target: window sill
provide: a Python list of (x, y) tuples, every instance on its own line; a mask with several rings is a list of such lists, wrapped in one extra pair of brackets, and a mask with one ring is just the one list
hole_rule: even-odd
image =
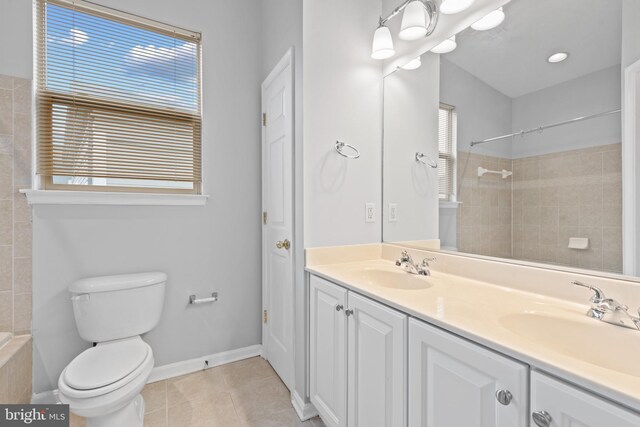
[(440, 208), (453, 209), (457, 209), (462, 203), (463, 202), (455, 201), (457, 202), (447, 201), (441, 201), (439, 202), (439, 206)]
[(28, 205), (110, 205), (133, 206), (205, 206), (209, 195), (147, 193), (100, 192), (88, 191), (41, 190), (40, 190), (25, 189), (20, 191), (27, 197)]

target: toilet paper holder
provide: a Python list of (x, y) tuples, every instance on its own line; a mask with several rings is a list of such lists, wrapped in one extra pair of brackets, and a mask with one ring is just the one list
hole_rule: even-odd
[(189, 304), (199, 304), (212, 302), (216, 302), (218, 299), (218, 294), (217, 292), (213, 292), (210, 297), (197, 299), (195, 294), (190, 295), (189, 298)]

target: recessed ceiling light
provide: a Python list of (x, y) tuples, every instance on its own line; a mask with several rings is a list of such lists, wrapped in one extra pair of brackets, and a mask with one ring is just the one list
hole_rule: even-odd
[(502, 23), (505, 18), (505, 14), (502, 6), (486, 15), (482, 18), (471, 25), (472, 29), (479, 31), (483, 31), (491, 29), (496, 27)]
[(432, 49), (431, 48), (431, 52), (439, 54), (443, 54), (448, 53), (456, 49), (457, 45), (455, 35), (445, 40), (436, 46)]
[(547, 61), (550, 63), (558, 63), (563, 61), (567, 59), (568, 57), (568, 53), (564, 52), (558, 52), (548, 57)]
[(475, 0), (443, 0), (440, 6), (440, 12), (444, 14), (455, 14), (463, 11), (469, 8), (473, 4)]
[(421, 65), (421, 59), (420, 57), (416, 57), (416, 58), (410, 61), (406, 64), (405, 65), (400, 67), (404, 70), (414, 70), (420, 67)]

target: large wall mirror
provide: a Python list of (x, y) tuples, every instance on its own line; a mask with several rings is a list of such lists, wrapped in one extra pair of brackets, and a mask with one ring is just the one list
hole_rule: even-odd
[[(623, 214), (623, 186), (632, 184), (635, 174), (623, 174), (623, 119), (625, 68), (640, 59), (639, 7), (624, 10), (624, 0), (513, 0), (504, 5), (505, 20), (493, 29), (481, 31), (469, 27), (455, 35), (445, 53), (423, 53), (419, 69), (399, 69), (384, 78), (383, 241), (418, 247), (432, 239), (439, 239), (442, 250), (615, 273), (635, 273), (634, 261), (623, 267), (623, 245), (623, 238), (636, 240), (636, 230), (623, 228)], [(636, 13), (634, 20), (623, 19), (623, 13)]]

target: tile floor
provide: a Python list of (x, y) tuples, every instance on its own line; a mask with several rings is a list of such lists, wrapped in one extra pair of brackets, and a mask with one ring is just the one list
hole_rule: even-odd
[[(299, 420), (290, 402), (290, 393), (268, 363), (259, 356), (187, 375), (149, 384), (142, 391), (145, 401), (145, 427), (235, 427), (325, 427), (324, 423), (317, 417), (305, 422)], [(84, 419), (72, 415), (71, 427), (85, 427)]]

